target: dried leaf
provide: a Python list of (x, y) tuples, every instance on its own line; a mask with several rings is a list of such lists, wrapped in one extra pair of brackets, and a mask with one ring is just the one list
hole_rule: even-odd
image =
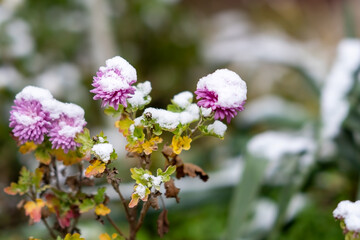
[(167, 212), (168, 212), (165, 208), (160, 214), (157, 221), (158, 229), (158, 233), (161, 238), (169, 231), (169, 222), (167, 216)]
[(149, 199), (150, 206), (156, 210), (160, 209), (159, 205), (158, 204), (158, 200), (157, 196), (154, 196), (153, 193)]
[(42, 199), (36, 199), (36, 202), (30, 201), (26, 202), (25, 206), (24, 204), (25, 214), (28, 216), (35, 222), (39, 222), (41, 219), (41, 210), (45, 205), (45, 204)]
[(173, 179), (169, 179), (171, 180), (165, 183), (165, 185), (166, 193), (165, 191), (165, 196), (168, 198), (176, 198), (176, 202), (179, 203), (180, 199), (178, 196), (178, 194), (180, 191), (180, 189), (175, 186), (174, 181)]
[(94, 184), (94, 180), (86, 177), (82, 179), (81, 184), (83, 186), (94, 186), (95, 182)]
[(203, 169), (196, 165), (191, 163), (184, 163), (183, 166), (179, 166), (176, 170), (177, 172), (176, 176), (178, 179), (186, 176), (186, 175), (194, 178), (198, 176), (205, 182), (207, 181), (209, 177)]
[(106, 167), (104, 162), (103, 164), (103, 162), (99, 160), (95, 160), (91, 165), (89, 165), (85, 172), (85, 176), (88, 177), (94, 176), (100, 174), (104, 172)]
[(25, 154), (29, 153), (35, 150), (36, 150), (37, 146), (34, 142), (26, 142), (25, 144), (21, 145), (19, 149), (20, 153)]
[(95, 211), (96, 215), (103, 216), (105, 216), (111, 212), (111, 211), (108, 207), (103, 204), (100, 204), (96, 206)]
[(70, 176), (66, 178), (65, 184), (71, 188), (71, 190), (76, 191), (78, 189), (79, 183), (78, 176)]

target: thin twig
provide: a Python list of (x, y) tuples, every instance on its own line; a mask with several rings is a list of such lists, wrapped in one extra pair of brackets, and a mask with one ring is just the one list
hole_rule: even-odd
[(58, 170), (57, 172), (56, 158), (53, 156), (51, 156), (51, 161), (54, 171), (56, 183), (56, 186), (60, 191), (61, 189), (59, 181)]
[(56, 235), (50, 227), (45, 218), (42, 218), (42, 221), (46, 227), (50, 234), (53, 239), (56, 239)]
[(111, 218), (108, 213), (106, 216), (107, 219), (110, 223), (115, 229), (119, 234), (121, 236), (125, 238), (126, 240), (127, 238), (125, 236), (115, 223)]
[(136, 233), (141, 227), (145, 218), (147, 212), (150, 206), (150, 201), (148, 201), (143, 204), (139, 219), (138, 220), (135, 230)]
[(130, 215), (126, 200), (125, 199), (120, 190), (119, 184), (115, 182), (114, 181), (112, 185), (114, 189), (118, 194), (124, 207), (127, 219), (130, 223), (131, 220), (131, 215)]

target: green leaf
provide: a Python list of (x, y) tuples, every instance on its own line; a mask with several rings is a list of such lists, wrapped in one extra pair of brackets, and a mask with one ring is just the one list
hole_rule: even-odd
[(124, 107), (121, 105), (120, 104), (118, 110), (116, 110), (111, 106), (107, 107), (104, 111), (105, 114), (113, 117), (118, 117), (123, 113)]
[(40, 162), (44, 164), (49, 165), (51, 161), (50, 151), (51, 150), (46, 147), (41, 147), (39, 146), (35, 151), (35, 158), (40, 161)]
[(34, 184), (36, 189), (38, 190), (40, 187), (41, 182), (43, 177), (43, 173), (42, 169), (38, 168), (35, 171), (34, 175), (33, 173), (32, 182), (31, 180), (32, 184)]
[(162, 170), (162, 169), (159, 168), (157, 171), (157, 176), (161, 176), (162, 177), (162, 181), (165, 182), (166, 182), (170, 181), (170, 177), (176, 170), (176, 166), (169, 166), (164, 173)]
[(85, 155), (90, 151), (94, 144), (92, 139), (91, 138), (89, 129), (85, 128), (84, 127), (84, 131), (82, 133), (78, 133), (75, 139), (75, 143), (76, 142), (81, 144), (81, 147), (79, 149), (81, 153)]
[(160, 124), (154, 124), (153, 127), (153, 133), (158, 136), (160, 136), (162, 133), (162, 128), (158, 125)]
[(132, 174), (131, 177), (132, 178), (137, 182), (135, 183), (141, 184), (145, 186), (149, 186), (149, 182), (151, 184), (148, 180), (144, 179), (143, 175), (146, 174), (152, 175), (152, 173), (148, 170), (146, 170), (142, 168), (131, 168), (130, 170)]
[(97, 193), (94, 197), (94, 200), (96, 204), (98, 204), (103, 203), (105, 199), (105, 195), (106, 187), (102, 187), (98, 189)]
[(88, 198), (84, 199), (80, 205), (79, 204), (80, 213), (84, 213), (87, 212), (95, 207), (96, 204), (95, 203), (92, 199)]
[(138, 141), (143, 141), (145, 137), (145, 135), (143, 131), (143, 128), (141, 127), (135, 127), (134, 131), (133, 136), (137, 138)]
[(183, 110), (181, 108), (174, 104), (171, 104), (167, 105), (167, 110), (173, 112), (182, 112)]
[(114, 149), (110, 156), (110, 160), (116, 160), (118, 157), (117, 153), (115, 151), (115, 149)]

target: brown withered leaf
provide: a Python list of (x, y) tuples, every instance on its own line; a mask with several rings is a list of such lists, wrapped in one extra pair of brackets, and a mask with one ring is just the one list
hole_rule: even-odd
[(43, 176), (42, 181), (43, 181), (45, 185), (50, 184), (51, 175), (50, 173), (50, 169), (49, 165), (48, 165), (41, 163), (40, 162), (39, 167), (43, 173)]
[(167, 216), (168, 211), (165, 208), (160, 214), (157, 221), (158, 229), (158, 233), (161, 238), (169, 231), (169, 222)]
[(94, 179), (89, 179), (91, 178), (84, 177), (81, 182), (81, 185), (84, 186), (94, 186)]
[(178, 196), (178, 194), (180, 190), (180, 188), (177, 188), (174, 183), (174, 180), (171, 178), (172, 179), (164, 184), (166, 190), (165, 195), (168, 198), (176, 198), (176, 202), (179, 203), (180, 199)]
[(79, 181), (77, 176), (70, 176), (66, 178), (65, 184), (71, 188), (71, 190), (76, 191), (78, 189)]
[(107, 182), (110, 184), (114, 183), (118, 184), (122, 181), (117, 177), (115, 176), (118, 174), (118, 170), (114, 167), (113, 169), (106, 169), (106, 174)]
[(169, 159), (167, 158), (172, 158), (176, 155), (173, 151), (173, 149), (169, 146), (165, 145), (162, 150), (162, 154), (166, 157), (165, 158)]
[(159, 205), (158, 204), (158, 198), (155, 194), (151, 194), (151, 195), (148, 201), (149, 201), (151, 207), (155, 209), (156, 210), (160, 209)]
[(184, 163), (183, 166), (181, 166), (177, 167), (176, 172), (176, 176), (178, 179), (187, 176), (189, 176), (194, 178), (198, 176), (205, 182), (207, 181), (209, 177), (203, 169), (196, 165), (191, 163)]

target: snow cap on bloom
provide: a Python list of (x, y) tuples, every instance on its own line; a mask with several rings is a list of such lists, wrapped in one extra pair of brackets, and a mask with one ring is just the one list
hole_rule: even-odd
[(93, 146), (91, 150), (104, 162), (108, 162), (109, 161), (114, 150), (113, 145), (109, 143), (98, 143)]
[(131, 95), (135, 93), (135, 87), (131, 86), (137, 81), (137, 76), (135, 68), (131, 65), (124, 59), (119, 56), (106, 60), (106, 67), (101, 67), (94, 78), (92, 85), (94, 89), (90, 91), (96, 95), (92, 98), (95, 100), (102, 99), (102, 107), (109, 105), (113, 107), (117, 110), (120, 104), (121, 104), (127, 107), (127, 99), (131, 97)]
[(48, 134), (52, 143), (52, 148), (57, 149), (62, 148), (66, 154), (70, 150), (75, 150), (76, 147), (80, 146), (80, 144), (75, 142), (76, 134), (82, 132), (86, 122), (84, 118), (84, 110), (79, 106), (75, 104), (69, 103), (64, 103), (54, 100), (54, 102), (47, 102), (45, 109), (53, 109), (52, 115), (52, 124)]
[(40, 88), (32, 86), (26, 86), (21, 92), (17, 94), (14, 102), (15, 104), (10, 112), (10, 122), (9, 126), (14, 129), (12, 131), (13, 135), (18, 138), (19, 142), (22, 144), (28, 141), (32, 141), (37, 144), (42, 143), (44, 139), (44, 135), (46, 135), (51, 124), (50, 121), (51, 120), (48, 112), (43, 109), (41, 102), (49, 99), (53, 99), (51, 93), (47, 90)]
[(197, 99), (202, 99), (198, 102), (198, 106), (206, 108), (210, 108), (215, 112), (214, 119), (226, 119), (229, 124), (230, 120), (237, 115), (237, 111), (243, 111), (245, 102), (247, 98), (247, 87), (245, 82), (241, 79), (239, 75), (234, 72), (227, 69), (219, 69), (213, 73), (206, 76), (200, 79), (197, 85), (197, 89), (194, 93), (197, 95)]

